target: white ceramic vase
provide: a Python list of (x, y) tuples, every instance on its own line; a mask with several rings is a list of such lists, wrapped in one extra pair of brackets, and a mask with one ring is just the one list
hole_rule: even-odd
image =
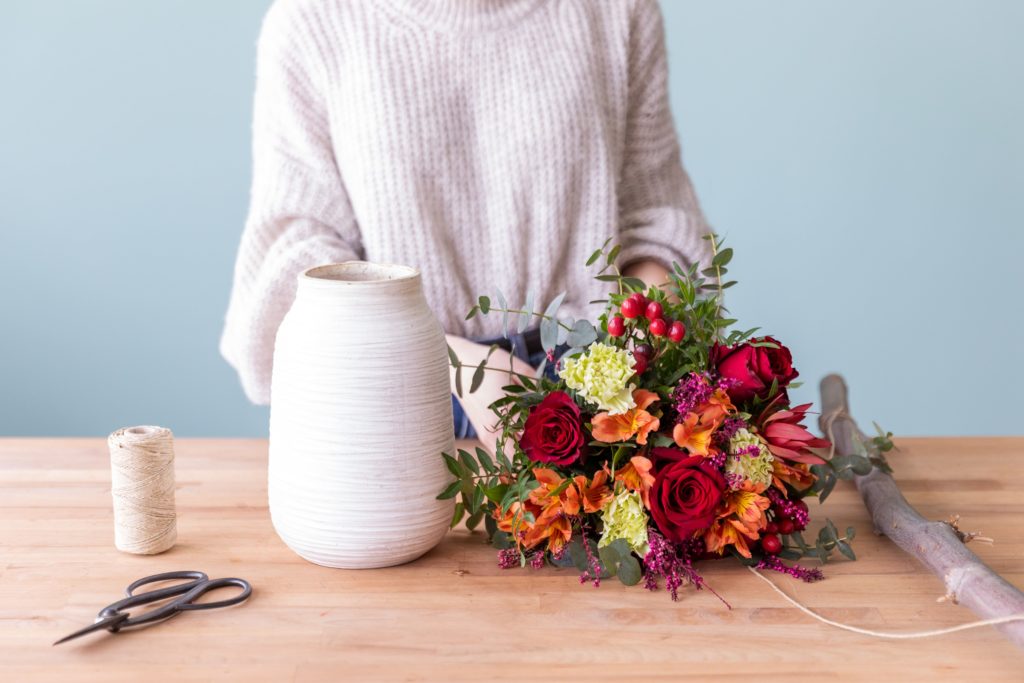
[(274, 527), (285, 543), (303, 558), (320, 565), (343, 568), (376, 568), (409, 562), (433, 548), (445, 534), (453, 513), (453, 501), (435, 499), (451, 478), (440, 454), (454, 449), (452, 410), (445, 332), (427, 305), (417, 269), (356, 261), (311, 268), (300, 275), (295, 302), (278, 330), (274, 354), (270, 415), (269, 504)]

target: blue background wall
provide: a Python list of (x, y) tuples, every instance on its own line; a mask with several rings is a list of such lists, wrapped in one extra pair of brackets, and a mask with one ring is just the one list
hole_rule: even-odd
[[(1024, 42), (1024, 4), (1016, 0), (862, 0), (856, 3), (663, 0), (671, 62), (673, 103), (688, 166), (712, 223), (738, 249), (733, 271), (741, 281), (728, 303), (744, 322), (764, 325), (792, 346), (807, 385), (796, 394), (811, 401), (821, 374), (839, 369), (852, 384), (854, 413), (904, 434), (1021, 434), (1018, 392), (1024, 384), (1021, 255), (1024, 251)], [(247, 405), (233, 374), (217, 355), (216, 345), (248, 195), (250, 114), (255, 40), (267, 0), (23, 2), (0, 5), (0, 434), (100, 435), (131, 423), (163, 423), (182, 435), (264, 435), (267, 411)]]

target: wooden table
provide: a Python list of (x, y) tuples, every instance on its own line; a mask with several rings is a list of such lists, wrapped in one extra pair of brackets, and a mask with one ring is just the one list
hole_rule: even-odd
[[(835, 630), (798, 613), (755, 577), (731, 561), (705, 565), (706, 580), (734, 606), (730, 612), (709, 592), (686, 591), (676, 604), (663, 592), (653, 593), (607, 581), (599, 589), (579, 585), (575, 570), (500, 570), (481, 533), (452, 532), (438, 548), (413, 564), (384, 570), (343, 571), (317, 567), (298, 558), (274, 534), (266, 504), (266, 441), (257, 440), (177, 440), (178, 546), (160, 556), (124, 555), (113, 548), (108, 456), (103, 439), (0, 439), (0, 680), (445, 680), (617, 680), (740, 679), (750, 681), (896, 680), (1017, 681), (1024, 679), (1024, 655), (988, 628), (920, 641), (883, 641)], [(941, 518), (959, 512), (964, 527), (996, 538), (996, 545), (976, 549), (991, 566), (1017, 585), (1024, 585), (1024, 438), (903, 439), (892, 461), (905, 494), (926, 517)], [(852, 487), (841, 485), (825, 507), (839, 527), (855, 526), (857, 562), (838, 561), (826, 567), (828, 580), (810, 586), (776, 575), (779, 586), (829, 617), (872, 629), (900, 631), (949, 626), (974, 618), (963, 608), (936, 602), (942, 584), (884, 539), (874, 537), (865, 511)], [(201, 569), (213, 576), (243, 576), (256, 586), (252, 601), (237, 609), (185, 615), (156, 627), (118, 635), (97, 634), (54, 648), (50, 642), (88, 623), (136, 577), (176, 569)], [(811, 520), (824, 518), (813, 503)]]

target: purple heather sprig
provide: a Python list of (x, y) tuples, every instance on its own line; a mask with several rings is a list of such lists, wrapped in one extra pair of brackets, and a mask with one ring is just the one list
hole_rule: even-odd
[(785, 497), (773, 487), (766, 491), (766, 494), (770, 500), (774, 509), (784, 517), (791, 519), (798, 529), (804, 529), (808, 525), (809, 519), (809, 513), (805, 506), (798, 505), (797, 501), (791, 500)]
[(825, 578), (821, 570), (817, 568), (806, 568), (796, 564), (791, 566), (784, 564), (777, 556), (769, 555), (759, 561), (756, 569), (767, 569), (790, 575), (805, 582), (811, 583), (819, 581)]
[(706, 373), (690, 373), (679, 381), (672, 393), (672, 398), (677, 415), (684, 416), (693, 411), (699, 406), (709, 400), (714, 392), (710, 376)]
[(518, 549), (514, 548), (510, 548), (506, 549), (498, 550), (498, 566), (502, 569), (509, 569), (520, 566), (520, 553)]
[(730, 417), (725, 419), (719, 429), (714, 433), (713, 437), (716, 446), (723, 450), (727, 450), (730, 441), (737, 431), (748, 428), (746, 421), (738, 417)]
[(704, 540), (695, 538), (684, 544), (674, 544), (652, 529), (648, 537), (650, 548), (643, 561), (645, 571), (644, 586), (650, 591), (658, 590), (658, 576), (665, 578), (666, 589), (670, 592), (673, 601), (678, 601), (678, 589), (687, 585), (693, 585), (698, 589), (706, 588), (731, 609), (731, 605), (706, 584), (704, 578), (693, 568), (693, 560), (705, 552)]

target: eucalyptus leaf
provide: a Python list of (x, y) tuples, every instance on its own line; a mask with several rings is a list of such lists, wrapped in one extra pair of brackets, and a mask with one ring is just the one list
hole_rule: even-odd
[(608, 545), (599, 549), (599, 557), (601, 564), (608, 576), (616, 576), (619, 563), (621, 559), (620, 555)]
[(571, 347), (577, 347), (581, 348), (589, 346), (597, 340), (598, 336), (596, 328), (587, 320), (577, 320), (568, 335), (566, 341)]
[(572, 561), (574, 567), (583, 572), (589, 571), (589, 561), (580, 538), (577, 534), (571, 541), (568, 546), (568, 554)]
[(515, 545), (511, 537), (508, 533), (499, 530), (495, 532), (491, 538), (491, 544), (495, 549), (502, 550), (511, 548)]
[(509, 329), (508, 325), (509, 321), (508, 303), (502, 292), (499, 290), (495, 292), (499, 305), (502, 310), (502, 331), (503, 337), (508, 338), (509, 334)]
[(624, 585), (631, 586), (638, 584), (642, 578), (642, 571), (638, 561), (634, 556), (630, 555), (620, 562), (617, 568), (617, 575), (619, 579)]
[(557, 327), (557, 333), (556, 346), (560, 346), (567, 343), (568, 337), (577, 322), (571, 317), (567, 317), (565, 318), (559, 318), (560, 323)]
[(623, 538), (620, 538), (613, 541), (606, 547), (613, 548), (622, 559), (632, 553), (632, 549), (627, 541)]
[(528, 291), (526, 301), (523, 307), (523, 313), (519, 314), (519, 319), (517, 325), (517, 332), (521, 334), (527, 329), (533, 317), (535, 296), (534, 290)]
[(543, 318), (540, 324), (541, 345), (545, 352), (552, 352), (557, 345), (559, 326), (556, 318)]

